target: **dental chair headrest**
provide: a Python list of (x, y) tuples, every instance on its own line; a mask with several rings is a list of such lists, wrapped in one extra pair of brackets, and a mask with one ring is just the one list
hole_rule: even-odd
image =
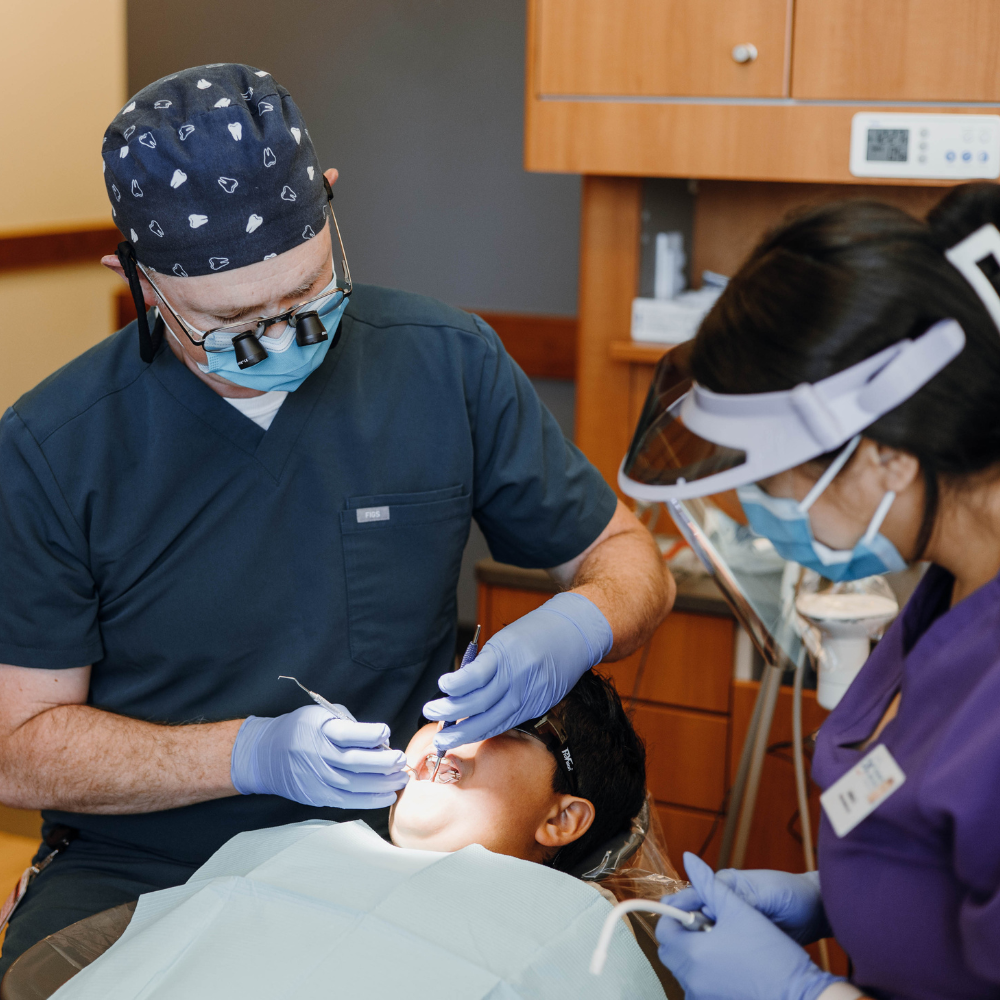
[(610, 876), (623, 864), (637, 852), (645, 840), (650, 824), (650, 808), (648, 798), (639, 813), (631, 820), (630, 824), (588, 855), (567, 873), (586, 881), (599, 881)]

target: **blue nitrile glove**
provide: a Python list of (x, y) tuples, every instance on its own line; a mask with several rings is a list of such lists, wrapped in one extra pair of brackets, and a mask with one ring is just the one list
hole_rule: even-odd
[[(717, 878), (730, 888), (746, 902), (767, 917), (797, 942), (804, 945), (833, 935), (826, 916), (820, 892), (819, 876), (817, 872), (797, 874), (773, 870), (748, 870), (726, 869), (716, 872)], [(686, 889), (674, 896), (672, 904), (682, 909), (700, 908), (701, 902), (695, 889)]]
[(541, 716), (562, 699), (584, 673), (603, 659), (613, 645), (612, 629), (603, 613), (587, 598), (575, 593), (561, 593), (492, 636), (472, 663), (439, 679), (439, 688), (448, 696), (426, 703), (422, 711), (428, 720), (463, 721), (447, 728), (434, 738), (435, 747), (442, 752), (503, 733), (521, 722)]
[(690, 1000), (814, 1000), (831, 984), (843, 980), (821, 970), (804, 950), (763, 915), (738, 896), (697, 856), (686, 851), (684, 858), (685, 868), (696, 895), (693, 905), (682, 905), (681, 894), (665, 897), (663, 901), (687, 910), (701, 908), (716, 924), (709, 932), (689, 932), (670, 917), (660, 917), (656, 930), (660, 959), (680, 983)]
[(372, 809), (393, 805), (396, 791), (406, 785), (405, 756), (401, 751), (379, 749), (389, 736), (389, 728), (382, 723), (364, 723), (339, 720), (321, 706), (309, 705), (275, 718), (248, 717), (238, 731), (231, 755), (231, 781), (240, 794), (275, 794), (306, 805), (352, 809)]

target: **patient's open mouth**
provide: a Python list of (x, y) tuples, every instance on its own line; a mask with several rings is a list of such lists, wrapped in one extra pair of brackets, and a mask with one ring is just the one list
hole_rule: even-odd
[[(447, 754), (442, 758), (435, 780), (437, 783), (446, 784), (454, 783), (460, 780), (462, 773), (458, 760)], [(424, 757), (414, 771), (414, 777), (418, 780), (431, 780), (438, 763), (438, 756), (432, 749)]]

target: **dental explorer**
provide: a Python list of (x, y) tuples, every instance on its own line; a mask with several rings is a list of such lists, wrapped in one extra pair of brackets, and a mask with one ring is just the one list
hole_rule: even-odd
[[(472, 640), (469, 644), (464, 654), (459, 668), (464, 667), (470, 663), (477, 657), (479, 649), (478, 642), (481, 630), (481, 624), (478, 623)], [(444, 758), (444, 753), (438, 755), (437, 762), (430, 780), (432, 783), (435, 781)], [(441, 729), (447, 728), (447, 725)]]
[[(326, 709), (337, 719), (347, 721), (358, 722), (352, 713), (343, 705), (332, 703), (317, 693), (307, 688), (294, 677), (287, 675), (279, 675), (278, 679), (289, 679), (295, 683), (317, 704)], [(380, 749), (388, 750), (392, 749), (387, 740), (380, 745)]]

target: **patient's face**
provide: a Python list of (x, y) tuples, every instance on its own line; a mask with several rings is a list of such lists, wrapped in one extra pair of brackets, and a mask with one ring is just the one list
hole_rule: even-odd
[(410, 741), (405, 755), (414, 771), (390, 813), (390, 833), (394, 844), (406, 848), (452, 852), (475, 842), (493, 851), (535, 861), (543, 861), (550, 849), (536, 841), (536, 832), (560, 801), (567, 799), (551, 790), (555, 763), (553, 756), (539, 740), (516, 731), (457, 748), (446, 755), (435, 782), (429, 780), (434, 767), (427, 764), (427, 756), (433, 753), (433, 738), (440, 726), (435, 723), (422, 727)]

